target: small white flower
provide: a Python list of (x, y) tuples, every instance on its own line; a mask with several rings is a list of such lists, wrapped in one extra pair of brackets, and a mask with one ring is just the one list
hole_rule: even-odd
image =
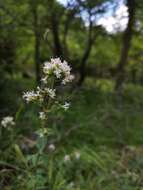
[(68, 185), (69, 188), (73, 188), (75, 186), (74, 182), (70, 182)]
[(53, 68), (53, 64), (52, 66), (51, 62), (45, 62), (44, 64), (43, 71), (44, 73), (49, 75), (50, 73), (51, 71), (52, 73)]
[(57, 91), (55, 89), (45, 88), (44, 90), (47, 94), (48, 92), (49, 98), (50, 96), (53, 100), (54, 99), (56, 95), (55, 91)]
[(74, 154), (76, 159), (79, 160), (81, 155), (80, 156), (80, 152), (75, 152)]
[(14, 118), (10, 116), (6, 116), (8, 117), (4, 117), (1, 122), (1, 125), (6, 128), (6, 127), (15, 125)]
[(61, 75), (61, 71), (58, 67), (54, 72), (54, 73), (58, 79), (61, 78), (62, 74)]
[(70, 74), (71, 68), (65, 60), (61, 65), (61, 67), (64, 73), (66, 74)]
[(71, 160), (70, 155), (65, 155), (64, 158), (64, 162), (69, 162)]
[(39, 112), (39, 117), (41, 120), (45, 120), (46, 119), (46, 115), (45, 112)]
[(74, 76), (72, 75), (68, 75), (62, 80), (62, 84), (65, 85), (66, 83), (71, 82), (74, 78)]
[(42, 100), (42, 98), (39, 92), (40, 91), (34, 92), (35, 91), (31, 91), (29, 92), (25, 92), (23, 95), (24, 100), (25, 99), (27, 103), (32, 102), (39, 99), (41, 102)]
[(54, 151), (55, 149), (55, 145), (54, 144), (50, 144), (48, 147), (50, 151)]
[(32, 92), (24, 92), (23, 97), (27, 102), (33, 101), (35, 99), (35, 95), (34, 91), (30, 91)]
[(70, 103), (65, 102), (65, 104), (60, 106), (63, 108), (66, 112), (69, 108), (70, 106)]

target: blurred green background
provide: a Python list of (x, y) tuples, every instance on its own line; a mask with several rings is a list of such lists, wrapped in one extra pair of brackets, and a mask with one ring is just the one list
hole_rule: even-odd
[[(143, 0), (1, 0), (0, 3), (0, 108), (0, 118), (9, 115), (14, 115), (23, 103), (22, 96), (23, 92), (34, 88), (39, 84), (42, 76), (42, 67), (44, 62), (49, 60), (54, 57), (59, 57), (63, 60), (66, 60), (71, 66), (75, 79), (67, 91), (67, 93), (71, 100), (71, 109), (61, 120), (56, 122), (60, 127), (58, 134), (63, 138), (60, 145), (63, 152), (75, 148), (81, 150), (86, 158), (83, 162), (84, 168), (80, 168), (76, 175), (80, 176), (76, 182), (77, 187), (65, 187), (62, 189), (91, 190), (122, 190), (143, 190), (143, 101)], [(35, 113), (36, 108), (25, 105), (24, 109), (18, 121), (18, 133), (27, 136), (32, 132), (31, 126), (38, 128), (39, 122)], [(63, 135), (67, 129), (71, 129), (71, 132), (67, 138)], [(21, 188), (21, 186), (10, 187), (6, 186), (8, 190)], [(98, 169), (94, 172), (94, 163)], [(97, 159), (95, 153), (102, 157)], [(8, 151), (4, 157), (7, 160)], [(2, 148), (1, 155), (3, 152), (3, 145)]]

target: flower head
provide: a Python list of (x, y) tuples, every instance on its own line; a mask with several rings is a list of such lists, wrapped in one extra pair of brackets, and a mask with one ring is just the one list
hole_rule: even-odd
[(81, 155), (79, 154), (81, 153), (76, 151), (74, 154), (76, 159), (79, 160)]
[(69, 82), (71, 82), (74, 78), (74, 76), (72, 75), (69, 75), (65, 76), (66, 77), (62, 80), (62, 84), (64, 84), (64, 85)]
[(11, 116), (6, 116), (8, 117), (4, 117), (1, 122), (1, 125), (6, 128), (7, 127), (15, 125), (14, 118)]
[(75, 186), (74, 182), (70, 182), (68, 185), (68, 186), (70, 189), (74, 187)]
[(64, 162), (69, 162), (71, 160), (70, 155), (65, 155), (64, 158)]
[(55, 89), (45, 88), (41, 89), (40, 87), (37, 87), (37, 89), (34, 93), (34, 91), (29, 92), (25, 92), (23, 96), (23, 97), (26, 101), (27, 103), (31, 102), (40, 101), (38, 102), (43, 102), (45, 94), (46, 95), (47, 95), (51, 98), (53, 98), (51, 99), (55, 98), (56, 94), (55, 93), (56, 90)]
[(46, 115), (45, 112), (39, 112), (39, 117), (41, 120), (45, 120), (46, 119)]
[(60, 106), (66, 111), (69, 109), (70, 105), (70, 103), (66, 102), (65, 103), (65, 104)]
[(56, 95), (55, 92), (57, 90), (54, 89), (46, 88), (44, 89), (45, 93), (46, 93), (50, 96), (49, 97), (53, 99), (53, 97), (54, 99)]
[(54, 151), (55, 149), (55, 145), (54, 144), (50, 144), (48, 147), (50, 151)]
[(59, 59), (61, 58), (54, 58), (56, 59), (51, 59), (51, 62), (45, 62), (43, 69), (43, 71), (46, 76), (46, 79), (45, 76), (42, 80), (44, 83), (47, 82), (47, 77), (52, 76), (50, 75), (54, 75), (57, 79), (62, 79), (62, 84), (65, 84), (72, 81), (74, 79), (73, 75), (70, 74), (71, 70), (71, 68), (66, 61), (63, 61), (63, 62)]
[(43, 99), (38, 88), (36, 89), (38, 89), (35, 93), (34, 91), (24, 92), (23, 97), (26, 101), (27, 103), (37, 101), (35, 100), (43, 101)]

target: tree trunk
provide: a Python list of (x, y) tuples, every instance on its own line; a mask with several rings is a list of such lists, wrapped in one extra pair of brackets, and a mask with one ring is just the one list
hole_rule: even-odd
[(59, 25), (57, 20), (55, 16), (56, 15), (52, 15), (51, 17), (51, 21), (52, 33), (53, 37), (54, 49), (54, 56), (59, 57), (63, 57), (62, 45), (61, 45), (59, 33)]
[(76, 7), (75, 9), (72, 10), (68, 13), (67, 18), (64, 25), (63, 40), (63, 49), (64, 57), (67, 59), (69, 59), (69, 53), (67, 43), (67, 39), (70, 27), (71, 24), (74, 19), (74, 17), (77, 11)]
[(117, 77), (115, 86), (115, 90), (120, 91), (122, 90), (122, 86), (125, 78), (125, 68), (127, 64), (128, 59), (128, 55), (131, 43), (132, 36), (133, 32), (133, 28), (135, 20), (135, 0), (127, 0), (128, 12), (129, 13), (128, 20), (127, 28), (126, 29), (123, 36), (123, 44), (122, 46), (120, 59), (119, 63), (117, 67)]
[(40, 66), (40, 38), (38, 33), (36, 33), (35, 36), (35, 58), (36, 72), (36, 79), (38, 85), (40, 82), (41, 75)]
[(32, 7), (33, 17), (33, 23), (34, 29), (35, 41), (34, 56), (35, 62), (36, 78), (37, 84), (41, 83), (40, 82), (40, 75), (41, 77), (40, 68), (40, 35), (38, 23), (38, 20), (37, 7), (35, 6)]
[(83, 83), (86, 76), (86, 67), (88, 59), (89, 58), (93, 43), (92, 34), (92, 22), (90, 22), (88, 36), (87, 42), (85, 50), (81, 59), (80, 70), (79, 69), (80, 75), (80, 77), (78, 82), (78, 86), (81, 86)]

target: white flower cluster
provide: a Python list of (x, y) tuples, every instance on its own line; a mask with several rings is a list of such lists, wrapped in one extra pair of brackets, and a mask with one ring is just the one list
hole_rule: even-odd
[(26, 101), (27, 103), (37, 101), (43, 102), (45, 94), (46, 95), (47, 95), (51, 98), (53, 98), (51, 99), (55, 98), (56, 95), (55, 90), (55, 89), (46, 88), (42, 89), (39, 87), (37, 87), (37, 89), (34, 93), (34, 91), (29, 92), (25, 92), (23, 95), (23, 97)]
[(32, 102), (40, 98), (38, 94), (37, 93), (37, 92), (32, 91), (30, 92), (26, 92), (23, 94), (23, 98), (27, 101), (26, 102), (30, 103), (28, 102)]
[(57, 91), (55, 89), (45, 88), (44, 91), (46, 94), (47, 92), (47, 96), (48, 94), (50, 98), (54, 99), (56, 95), (55, 91)]
[(62, 79), (62, 84), (64, 84), (64, 85), (69, 82), (71, 82), (74, 78), (74, 76), (70, 74), (71, 70), (71, 68), (66, 61), (63, 61), (63, 62), (59, 59), (61, 58), (54, 58), (56, 59), (51, 59), (51, 62), (45, 62), (43, 69), (43, 71), (45, 75), (45, 77), (41, 80), (45, 83), (47, 83), (47, 81), (49, 77), (54, 75), (57, 79)]
[[(25, 92), (23, 95), (23, 97), (26, 101), (27, 103), (34, 102), (38, 102), (43, 104), (45, 108), (46, 102), (44, 101), (49, 101), (49, 99), (55, 99), (56, 97), (56, 89), (54, 89), (54, 82), (58, 80), (57, 79), (61, 81), (61, 84), (65, 84), (72, 81), (74, 77), (74, 76), (70, 74), (71, 70), (71, 67), (66, 63), (68, 62), (64, 61), (63, 62), (58, 58), (54, 58), (56, 59), (51, 59), (51, 61), (44, 64), (43, 69), (44, 76), (41, 80), (42, 84), (41, 87), (36, 87), (38, 88), (34, 91)], [(55, 103), (57, 102), (59, 106), (66, 111), (67, 110), (69, 109), (70, 104), (66, 102), (62, 105), (58, 103), (58, 101), (55, 101)], [(42, 120), (45, 120), (47, 112), (42, 110), (39, 114), (39, 118)], [(49, 107), (48, 108), (49, 110)]]
[(15, 125), (14, 118), (11, 116), (6, 116), (8, 117), (4, 117), (1, 122), (1, 125), (6, 128), (7, 127)]

